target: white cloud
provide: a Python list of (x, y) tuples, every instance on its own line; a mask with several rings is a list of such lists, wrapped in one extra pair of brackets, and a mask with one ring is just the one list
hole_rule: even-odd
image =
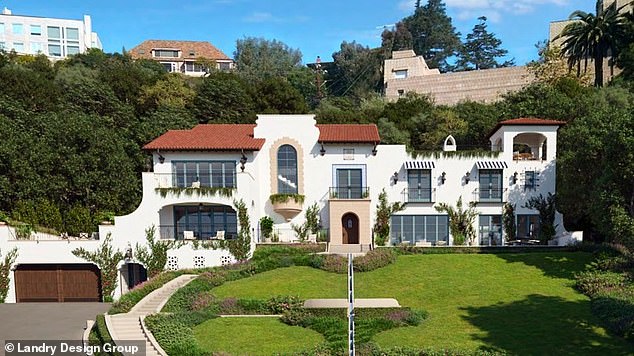
[(540, 5), (551, 4), (561, 6), (568, 4), (569, 0), (445, 0), (447, 8), (456, 12), (459, 19), (472, 18), (477, 13), (476, 17), (483, 15), (487, 16), (494, 22), (498, 21), (501, 17), (503, 13), (520, 14), (524, 14), (532, 12)]
[(415, 7), (415, 0), (401, 0), (398, 4), (398, 8), (403, 11), (408, 12), (413, 12), (413, 11)]
[(244, 22), (257, 23), (292, 23), (305, 22), (309, 20), (309, 17), (305, 16), (284, 17), (276, 16), (269, 12), (254, 12), (247, 16), (242, 19)]

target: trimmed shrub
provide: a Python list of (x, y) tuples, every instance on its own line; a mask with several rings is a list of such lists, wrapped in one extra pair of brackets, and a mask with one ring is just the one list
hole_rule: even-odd
[(80, 233), (87, 233), (92, 232), (95, 228), (89, 209), (78, 205), (71, 208), (65, 215), (64, 220), (64, 228), (67, 233), (72, 236), (79, 236)]
[(322, 263), (320, 267), (323, 270), (330, 272), (343, 274), (347, 273), (347, 261), (344, 257), (337, 255), (325, 255)]
[(364, 272), (371, 271), (379, 268), (384, 267), (396, 261), (398, 255), (390, 248), (382, 248), (369, 251), (366, 255), (354, 258), (354, 271)]
[(303, 306), (303, 300), (299, 299), (299, 297), (293, 296), (276, 296), (271, 298), (266, 302), (266, 306), (269, 311), (273, 314), (282, 314), (287, 311), (300, 308)]
[(592, 297), (608, 293), (620, 288), (624, 287), (627, 280), (626, 276), (620, 273), (595, 271), (589, 271), (587, 272), (583, 272), (576, 275), (576, 288), (585, 294)]

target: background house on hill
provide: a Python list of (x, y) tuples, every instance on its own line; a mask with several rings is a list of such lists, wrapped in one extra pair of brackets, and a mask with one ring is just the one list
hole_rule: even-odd
[(502, 95), (514, 91), (519, 91), (534, 80), (534, 76), (523, 66), (508, 67), (458, 72), (440, 74), (439, 69), (430, 69), (422, 56), (417, 56), (413, 50), (393, 51), (392, 57), (384, 61), (384, 95), (389, 100), (396, 100), (410, 92), (429, 95), (437, 105), (453, 105), (466, 100), (488, 103), (500, 100)]
[(102, 45), (97, 33), (92, 31), (92, 23), (90, 15), (84, 15), (82, 19), (65, 19), (13, 14), (11, 10), (4, 8), (0, 14), (0, 50), (13, 51), (19, 54), (37, 55), (44, 54), (51, 60), (60, 60), (72, 55), (86, 52), (90, 48), (102, 49)]
[(172, 72), (181, 73), (191, 76), (203, 76), (209, 71), (210, 67), (220, 70), (231, 70), (234, 66), (234, 61), (221, 51), (210, 43), (205, 41), (187, 41), (165, 40), (147, 40), (128, 51), (132, 58), (137, 59), (147, 59), (154, 60), (162, 64), (167, 72)]

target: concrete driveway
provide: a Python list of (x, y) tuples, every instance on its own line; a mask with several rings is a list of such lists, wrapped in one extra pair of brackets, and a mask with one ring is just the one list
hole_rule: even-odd
[(3, 345), (5, 340), (81, 340), (87, 320), (95, 320), (95, 315), (105, 313), (110, 307), (110, 303), (16, 303), (14, 304), (0, 304), (0, 355), (4, 355)]

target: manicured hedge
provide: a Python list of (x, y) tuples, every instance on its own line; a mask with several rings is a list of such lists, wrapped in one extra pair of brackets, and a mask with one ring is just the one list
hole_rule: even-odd
[(299, 244), (257, 244), (256, 248), (256, 252), (259, 251), (271, 249), (291, 249), (298, 250), (310, 253), (314, 253), (325, 252), (328, 246), (324, 243), (301, 243)]
[(157, 341), (166, 352), (170, 355), (189, 355), (196, 356), (209, 354), (199, 346), (194, 336), (193, 327), (216, 317), (216, 315), (212, 313), (202, 311), (200, 312), (193, 312), (169, 314), (156, 314), (145, 317), (145, 324), (150, 330)]
[(422, 247), (412, 246), (383, 247), (377, 248), (378, 250), (383, 249), (393, 249), (397, 252), (404, 255), (419, 254), (488, 254), (511, 253), (527, 253), (536, 252), (540, 253), (547, 252), (569, 252), (578, 251), (580, 247), (570, 246), (550, 246), (536, 245), (534, 246), (473, 246), (469, 247), (465, 246)]
[(596, 259), (589, 267), (587, 271), (580, 273), (576, 276), (576, 288), (591, 298), (591, 309), (608, 329), (615, 334), (634, 341), (634, 286), (632, 272), (634, 264), (634, 256), (625, 246), (605, 244), (594, 248), (594, 252)]
[[(105, 321), (105, 316), (102, 314), (96, 316), (95, 323), (89, 335), (89, 344), (93, 346), (102, 346), (106, 344), (113, 344), (112, 338), (107, 328)], [(94, 354), (97, 356), (121, 356), (121, 353), (117, 352), (108, 353), (104, 352), (99, 352)]]

